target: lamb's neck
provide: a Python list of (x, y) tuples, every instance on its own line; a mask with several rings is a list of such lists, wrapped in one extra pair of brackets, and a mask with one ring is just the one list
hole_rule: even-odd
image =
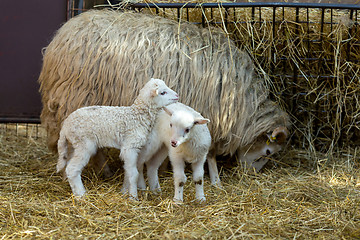
[(139, 116), (145, 117), (152, 121), (155, 121), (157, 114), (160, 110), (161, 108), (156, 107), (152, 105), (148, 102), (146, 102), (140, 99), (136, 99), (134, 103), (131, 107), (133, 108), (133, 110), (139, 114)]

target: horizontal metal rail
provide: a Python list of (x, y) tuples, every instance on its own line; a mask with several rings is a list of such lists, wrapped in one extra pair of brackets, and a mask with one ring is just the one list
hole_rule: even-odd
[(333, 9), (353, 9), (360, 10), (360, 5), (354, 4), (336, 4), (314, 3), (295, 3), (273, 2), (255, 2), (257, 3), (251, 2), (253, 3), (139, 3), (129, 4), (129, 6), (136, 8), (195, 8), (200, 8), (198, 7), (207, 8), (219, 8), (217, 7), (230, 8), (261, 7), (273, 7), (306, 8), (310, 8)]

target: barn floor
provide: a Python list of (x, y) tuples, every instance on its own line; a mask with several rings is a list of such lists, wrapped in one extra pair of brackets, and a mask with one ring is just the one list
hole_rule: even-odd
[[(165, 174), (161, 179), (162, 192), (159, 196), (145, 190), (140, 193), (140, 201), (133, 201), (120, 194), (123, 174), (121, 170), (117, 171), (113, 178), (105, 180), (98, 176), (89, 169), (82, 174), (89, 195), (83, 199), (79, 200), (72, 197), (70, 187), (55, 171), (56, 155), (48, 151), (44, 134), (40, 134), (38, 138), (31, 136), (17, 136), (16, 132), (10, 129), (0, 132), (0, 239), (71, 239), (75, 238), (88, 239), (199, 239), (232, 239), (351, 239), (360, 238), (360, 162), (355, 150), (349, 150), (332, 160), (319, 154), (315, 160), (309, 160), (307, 152), (300, 150), (289, 150), (281, 156), (276, 156), (277, 164), (273, 164), (259, 174), (252, 173), (235, 164), (220, 162), (223, 189), (210, 186), (208, 174), (205, 180), (206, 203), (201, 204), (194, 201), (194, 187), (190, 174), (184, 190), (184, 204), (176, 204), (172, 201), (173, 189), (171, 174)], [(114, 159), (110, 159), (110, 165), (114, 168), (120, 166)]]

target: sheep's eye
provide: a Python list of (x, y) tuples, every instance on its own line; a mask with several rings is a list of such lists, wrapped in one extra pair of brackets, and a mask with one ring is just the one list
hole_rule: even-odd
[(172, 124), (170, 122), (170, 127), (172, 127)]
[(164, 95), (168, 92), (164, 91), (163, 91), (159, 94)]
[(270, 155), (271, 154), (270, 150), (267, 149), (266, 152), (267, 155)]
[(185, 131), (185, 133), (189, 133), (190, 129), (188, 128), (186, 128)]

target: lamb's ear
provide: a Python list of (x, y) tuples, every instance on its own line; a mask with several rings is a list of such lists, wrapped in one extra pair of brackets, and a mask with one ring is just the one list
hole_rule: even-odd
[(170, 116), (172, 116), (173, 112), (169, 109), (165, 107), (163, 107), (164, 111)]
[(151, 97), (154, 97), (158, 95), (159, 94), (158, 91), (159, 93), (158, 88), (159, 88), (157, 84), (155, 87), (154, 85), (154, 87), (151, 91)]
[(210, 120), (208, 119), (203, 118), (199, 118), (194, 120), (194, 125), (199, 124), (205, 124), (210, 122)]

